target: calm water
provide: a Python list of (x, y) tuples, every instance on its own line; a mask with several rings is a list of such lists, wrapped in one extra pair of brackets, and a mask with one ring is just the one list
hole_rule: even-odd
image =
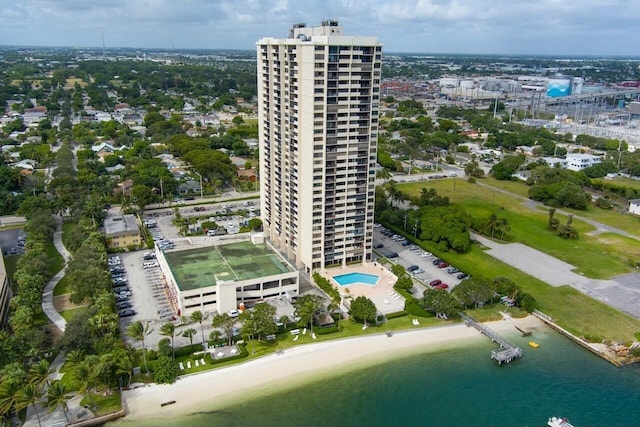
[(527, 344), (530, 339), (517, 336), (508, 337), (525, 350), (524, 358), (500, 368), (489, 360), (490, 351), (496, 347), (487, 339), (468, 345), (400, 359), (353, 372), (346, 372), (289, 390), (277, 392), (233, 405), (216, 411), (186, 415), (180, 419), (153, 421), (151, 425), (178, 425), (201, 426), (247, 426), (406, 426), (545, 426), (549, 416), (567, 417), (575, 426), (640, 426), (640, 371), (639, 367), (617, 368), (548, 329), (541, 329), (534, 334), (534, 339), (541, 344), (539, 349), (531, 349)]

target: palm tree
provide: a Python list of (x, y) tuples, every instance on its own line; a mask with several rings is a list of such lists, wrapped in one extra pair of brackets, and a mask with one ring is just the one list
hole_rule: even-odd
[(61, 407), (65, 416), (67, 423), (69, 423), (68, 412), (68, 407), (67, 400), (71, 399), (72, 395), (67, 393), (67, 389), (65, 384), (58, 380), (54, 380), (49, 386), (47, 392), (47, 400), (46, 404), (50, 412), (53, 412), (57, 407)]
[(85, 354), (83, 350), (73, 350), (66, 354), (66, 361), (73, 365), (76, 365), (82, 362), (85, 358)]
[(119, 353), (116, 362), (116, 374), (119, 376), (124, 374), (128, 374), (128, 380), (127, 387), (131, 383), (133, 368), (134, 370), (134, 360), (130, 353)]
[(499, 221), (498, 216), (493, 213), (489, 215), (486, 226), (487, 230), (491, 232), (491, 238), (493, 238), (495, 233), (495, 231), (498, 225)]
[(200, 325), (202, 337), (202, 340), (203, 350), (205, 350), (205, 338), (203, 328), (203, 324), (204, 316), (202, 312), (198, 310), (192, 313), (191, 316), (190, 320), (193, 322), (198, 322)]
[(20, 410), (32, 406), (34, 408), (39, 426), (41, 427), (41, 423), (37, 406), (40, 402), (43, 395), (43, 391), (34, 383), (29, 383), (24, 386), (19, 394), (18, 394), (16, 402), (16, 409)]
[(21, 383), (18, 381), (9, 380), (3, 382), (0, 386), (0, 414), (3, 419), (9, 419), (14, 412), (16, 408), (16, 404), (19, 395), (21, 391)]
[(175, 357), (174, 341), (175, 333), (175, 324), (169, 322), (162, 325), (159, 331), (159, 334), (163, 336), (167, 336), (171, 338), (172, 356), (174, 359)]
[(182, 337), (188, 337), (190, 342), (190, 346), (194, 345), (193, 344), (193, 338), (197, 333), (197, 331), (196, 330), (192, 328), (188, 328), (182, 332)]
[(96, 407), (95, 401), (93, 399), (90, 392), (90, 385), (94, 379), (94, 370), (85, 360), (75, 367), (72, 373), (73, 379), (79, 383), (78, 393), (85, 393), (91, 402), (92, 403), (92, 407)]
[(40, 388), (44, 385), (49, 385), (48, 376), (53, 372), (50, 368), (50, 364), (48, 360), (43, 359), (36, 364), (31, 366), (29, 374), (30, 374), (30, 382), (34, 384)]
[(153, 330), (149, 328), (149, 323), (147, 322), (143, 323), (139, 320), (131, 324), (127, 330), (127, 335), (137, 341), (140, 341), (142, 346), (143, 364), (144, 362), (145, 372), (148, 371), (146, 359), (146, 349), (144, 340), (146, 336), (147, 336), (153, 332)]
[(500, 240), (504, 240), (504, 235), (510, 231), (511, 231), (511, 229), (506, 218), (500, 218), (499, 220), (498, 227), (499, 231), (500, 229), (501, 235)]
[(279, 322), (283, 324), (283, 328), (286, 330), (288, 324), (290, 319), (288, 315), (283, 315), (279, 317)]

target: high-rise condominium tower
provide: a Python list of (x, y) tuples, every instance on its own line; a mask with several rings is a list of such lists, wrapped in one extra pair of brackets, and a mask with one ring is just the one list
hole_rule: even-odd
[(263, 38), (257, 42), (261, 201), (261, 214), (267, 236), (273, 245), (300, 268), (308, 272), (330, 266), (371, 260), (374, 207), (375, 168), (378, 130), (381, 69), (381, 47), (376, 37), (346, 36), (337, 21), (325, 20), (318, 28), (296, 23), (290, 30), (287, 38)]

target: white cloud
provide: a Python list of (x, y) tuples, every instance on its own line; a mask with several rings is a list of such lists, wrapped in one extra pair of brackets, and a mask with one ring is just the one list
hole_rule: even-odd
[(325, 18), (338, 19), (348, 34), (377, 35), (388, 51), (405, 51), (501, 53), (516, 53), (637, 54), (637, 35), (640, 31), (640, 2), (617, 0), (581, 0), (577, 2), (561, 0), (266, 0), (23, 0), (0, 0), (0, 43), (9, 44), (64, 45), (101, 45), (99, 31), (103, 30), (108, 45), (144, 47), (242, 48), (252, 49), (256, 40), (264, 36), (284, 36), (291, 24), (298, 21), (317, 26)]

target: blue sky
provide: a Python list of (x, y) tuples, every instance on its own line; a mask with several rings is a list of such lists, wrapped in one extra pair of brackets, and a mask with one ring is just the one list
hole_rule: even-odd
[(640, 55), (640, 1), (634, 0), (329, 0), (24, 0), (0, 0), (0, 44), (89, 47), (102, 46), (102, 31), (106, 45), (112, 47), (155, 48), (170, 48), (253, 49), (257, 40), (265, 36), (284, 37), (293, 22), (305, 22), (309, 25), (317, 25), (324, 19), (337, 19), (349, 35), (377, 35), (387, 52), (541, 54), (572, 55)]

